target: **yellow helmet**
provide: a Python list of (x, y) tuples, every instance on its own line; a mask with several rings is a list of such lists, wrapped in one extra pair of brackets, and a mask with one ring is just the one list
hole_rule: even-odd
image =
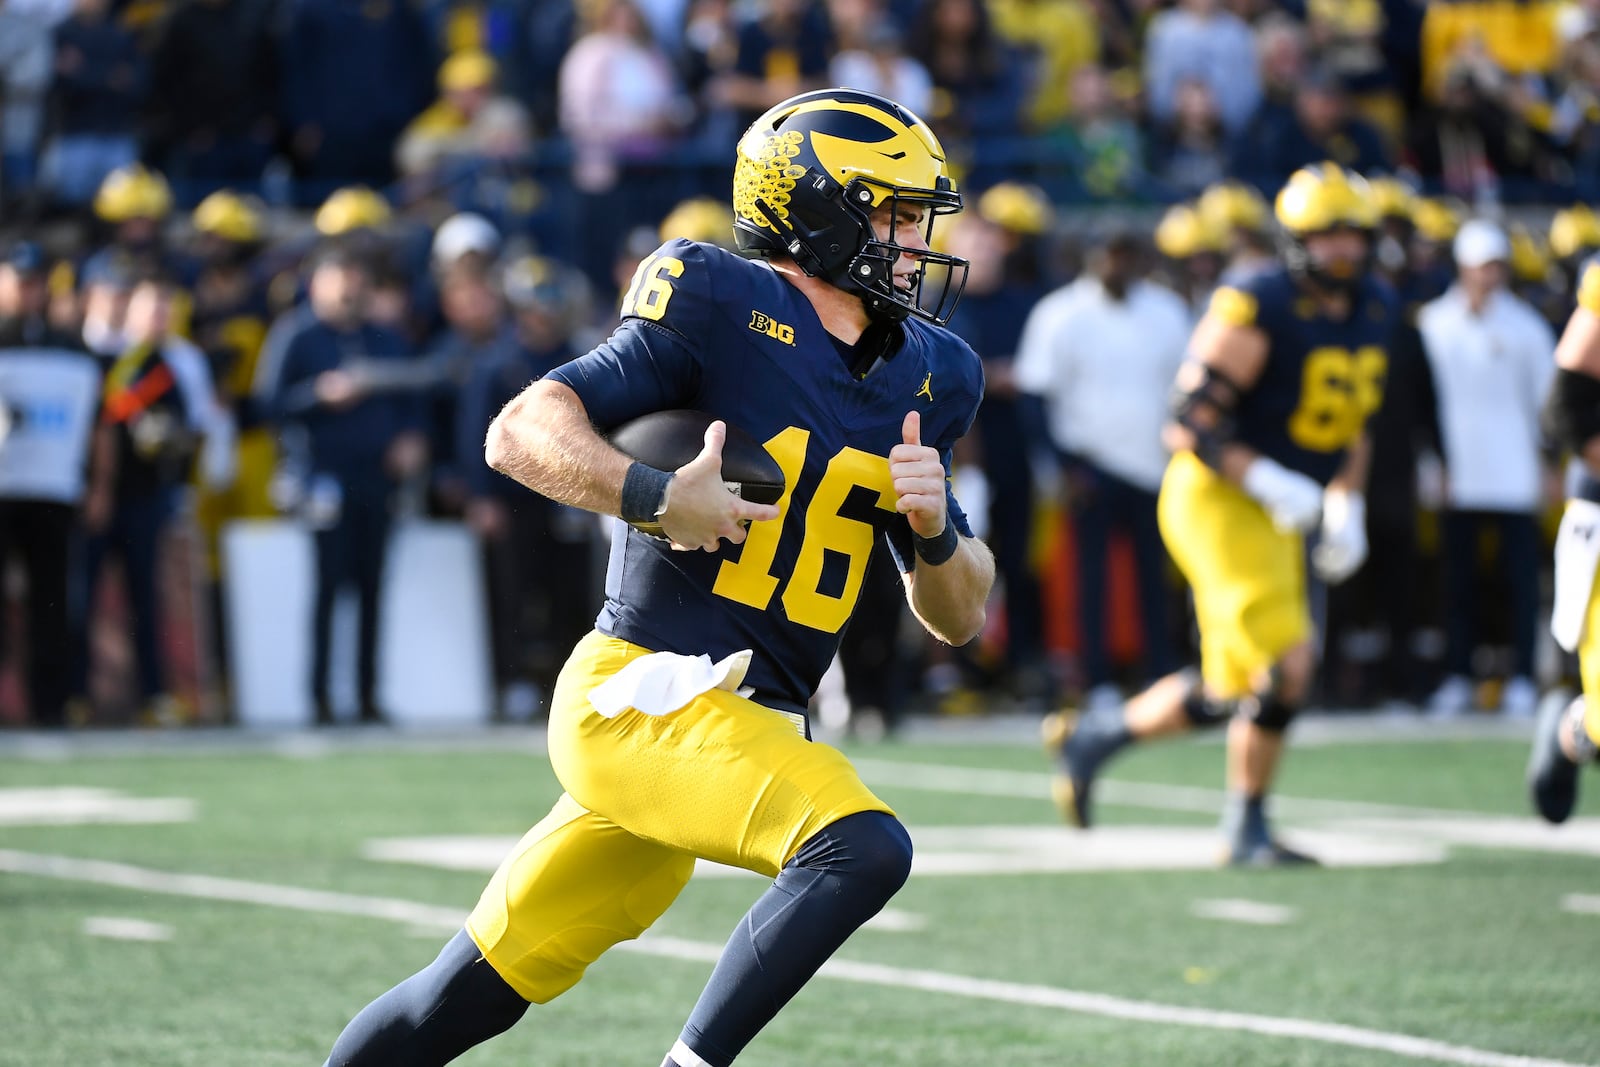
[(733, 241), (733, 214), (728, 204), (708, 197), (697, 197), (680, 202), (660, 223), (659, 236), (663, 242), (678, 238), (730, 247)]
[(220, 190), (203, 199), (193, 212), (192, 222), (196, 230), (235, 243), (246, 244), (260, 241), (264, 232), (264, 206), (255, 198), (238, 194), (230, 190)]
[(1288, 233), (1298, 238), (1343, 226), (1366, 230), (1373, 227), (1378, 220), (1378, 213), (1369, 186), (1360, 175), (1329, 161), (1304, 167), (1294, 173), (1277, 195), (1274, 208), (1275, 217)]
[(314, 221), (316, 229), (325, 236), (333, 236), (360, 229), (380, 227), (390, 220), (391, 212), (388, 201), (367, 186), (349, 186), (335, 191), (317, 210)]
[(1049, 230), (1054, 220), (1054, 208), (1047, 194), (1036, 185), (1007, 181), (992, 186), (979, 197), (977, 207), (979, 216), (994, 225), (1020, 235), (1038, 236)]
[(1441, 244), (1451, 242), (1462, 225), (1464, 213), (1452, 200), (1437, 198), (1422, 198), (1415, 203), (1412, 216), (1418, 235), (1430, 241)]
[(120, 223), (136, 219), (162, 220), (170, 213), (172, 206), (172, 194), (166, 181), (160, 173), (136, 163), (111, 171), (102, 181), (94, 201), (94, 213), (105, 222)]
[(1409, 186), (1395, 178), (1386, 176), (1372, 179), (1368, 182), (1374, 208), (1379, 219), (1400, 218), (1411, 220), (1418, 201), (1416, 194)]
[(1173, 259), (1183, 259), (1206, 252), (1221, 253), (1227, 249), (1227, 234), (1212, 224), (1195, 207), (1180, 204), (1168, 209), (1155, 230), (1154, 239), (1157, 249), (1164, 255)]
[(1588, 205), (1578, 204), (1557, 212), (1551, 222), (1549, 233), (1549, 247), (1556, 257), (1563, 260), (1575, 257), (1600, 246), (1600, 220)]
[(1268, 215), (1266, 201), (1256, 189), (1243, 183), (1228, 181), (1214, 184), (1203, 191), (1196, 204), (1197, 211), (1207, 226), (1222, 233), (1238, 230), (1261, 232), (1266, 230)]
[[(870, 316), (897, 322), (909, 315), (944, 325), (964, 289), (968, 263), (959, 257), (900, 246), (891, 231), (886, 239), (875, 232), (871, 219), (874, 210), (887, 207), (896, 217), (906, 209), (921, 210), (929, 245), (935, 216), (959, 212), (964, 204), (950, 175), (944, 150), (928, 125), (907, 109), (874, 93), (840, 88), (802, 94), (778, 104), (755, 121), (737, 144), (733, 191), (735, 242), (745, 255), (788, 255), (806, 272), (860, 297)], [(897, 286), (892, 270), (905, 252), (918, 253), (918, 266), (909, 289)], [(924, 283), (932, 266), (943, 280), (939, 293), (924, 306)]]
[(1542, 239), (1520, 223), (1513, 223), (1508, 229), (1511, 251), (1510, 266), (1515, 279), (1525, 282), (1539, 282), (1547, 277), (1550, 267), (1550, 260)]
[(481, 50), (472, 49), (454, 53), (443, 62), (438, 71), (437, 80), (439, 89), (444, 92), (464, 91), (488, 87), (494, 83), (498, 72), (497, 64), (493, 58)]

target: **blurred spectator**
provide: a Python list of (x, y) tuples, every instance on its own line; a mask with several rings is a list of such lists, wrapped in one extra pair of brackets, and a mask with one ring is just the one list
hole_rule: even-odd
[(54, 76), (50, 92), (52, 137), (41, 161), (41, 183), (56, 202), (74, 207), (88, 203), (109, 173), (136, 160), (135, 122), (147, 91), (148, 70), (132, 34), (109, 16), (109, 0), (75, 0), (72, 16), (55, 28)]
[(0, 204), (15, 199), (31, 188), (35, 175), (35, 155), (43, 131), (46, 95), (51, 81), (53, 57), (53, 27), (72, 12), (73, 0), (11, 0), (0, 5)]
[[(739, 117), (731, 104), (726, 84), (737, 63), (739, 48), (739, 26), (735, 18), (733, 0), (691, 0), (686, 15), (679, 66), (680, 78), (685, 90), (699, 111), (700, 139), (704, 145), (723, 145), (739, 136), (743, 128), (735, 129)], [(866, 7), (868, 0), (848, 0)]]
[(1081, 186), (1074, 193), (1100, 199), (1117, 199), (1136, 195), (1145, 183), (1145, 154), (1141, 133), (1113, 92), (1112, 83), (1103, 69), (1091, 63), (1079, 67), (1073, 74), (1070, 117), (1064, 125), (1056, 127), (1054, 135), (1066, 148)]
[(386, 199), (371, 188), (364, 186), (347, 186), (334, 191), (319, 207), (313, 217), (315, 229), (324, 237), (337, 237), (342, 235), (383, 228), (391, 221), (393, 211)]
[(1231, 171), (1265, 190), (1276, 190), (1296, 169), (1327, 159), (1355, 171), (1387, 170), (1388, 156), (1378, 132), (1362, 119), (1351, 116), (1346, 93), (1339, 81), (1325, 69), (1314, 69), (1303, 74), (1295, 93), (1293, 111), (1267, 110), (1236, 145)]
[(737, 55), (732, 74), (722, 82), (723, 102), (736, 109), (738, 129), (743, 130), (770, 107), (794, 95), (824, 86), (828, 71), (830, 31), (825, 10), (813, 0), (771, 0), (755, 9), (757, 15), (739, 28)]
[(1113, 530), (1128, 536), (1136, 562), (1144, 653), (1140, 678), (1157, 679), (1175, 667), (1166, 610), (1166, 557), (1157, 522), (1157, 496), (1168, 459), (1160, 438), (1172, 382), (1187, 346), (1191, 314), (1175, 293), (1148, 281), (1141, 244), (1130, 234), (1116, 234), (1093, 256), (1090, 274), (1043, 299), (1030, 315), (1020, 341), (1015, 372), (1018, 389), (1043, 399), (1051, 442), (1059, 453), (1075, 535), (1080, 636), (1088, 708), (1120, 702), (1106, 645), (1107, 556)]
[(1432, 0), (1426, 6), (1421, 38), (1421, 65), (1424, 92), (1429, 99), (1442, 100), (1451, 74), (1467, 64), (1483, 72), (1491, 68), (1513, 77), (1553, 73), (1559, 60), (1562, 41), (1558, 28), (1559, 4), (1546, 0)]
[[(632, 0), (602, 0), (589, 32), (576, 42), (563, 62), (561, 74), (561, 126), (574, 147), (573, 180), (582, 197), (576, 221), (580, 227), (571, 245), (582, 257), (582, 265), (594, 280), (603, 277), (619, 239), (631, 226), (658, 219), (672, 202), (672, 189), (646, 172), (663, 163), (688, 115), (686, 102), (679, 92), (671, 62), (653, 39)], [(625, 169), (629, 170), (634, 181), (618, 186)]]
[(170, 188), (162, 175), (136, 163), (116, 170), (106, 175), (94, 197), (93, 210), (99, 224), (96, 228), (104, 238), (103, 245), (91, 260), (110, 256), (126, 258), (140, 269), (154, 269), (166, 266), (167, 251), (162, 243), (162, 226), (172, 209), (173, 200)]
[(1418, 324), (1436, 384), (1448, 485), (1444, 523), (1448, 624), (1447, 677), (1430, 700), (1430, 710), (1441, 715), (1457, 714), (1470, 706), (1480, 587), (1478, 572), (1481, 533), (1494, 529), (1498, 538), (1497, 558), (1509, 591), (1513, 662), (1502, 700), (1506, 713), (1519, 718), (1532, 716), (1538, 694), (1533, 678), (1538, 604), (1538, 538), (1535, 517), (1546, 489), (1541, 474), (1539, 413), (1554, 373), (1555, 335), (1533, 308), (1506, 290), (1509, 242), (1499, 226), (1481, 219), (1464, 224), (1453, 243), (1459, 279), (1450, 290), (1421, 309)]
[(1168, 262), (1160, 278), (1164, 284), (1178, 293), (1187, 306), (1191, 325), (1202, 315), (1223, 271), (1228, 244), (1228, 234), (1207, 221), (1194, 206), (1184, 204), (1172, 207), (1162, 217), (1153, 236), (1156, 248)]
[(264, 518), (273, 515), (268, 489), (274, 462), (272, 441), (261, 427), (264, 415), (251, 401), (257, 365), (270, 318), (267, 288), (269, 279), (263, 275), (260, 254), (266, 238), (264, 207), (255, 199), (224, 190), (210, 195), (195, 208), (191, 220), (196, 233), (197, 272), (192, 291), (191, 336), (209, 360), (219, 396), (239, 431), (236, 478), (227, 497), (202, 501), (202, 521), (214, 526), (224, 518)]
[(191, 205), (221, 186), (255, 187), (273, 153), (278, 131), (274, 113), (277, 64), (272, 33), (273, 0), (180, 0), (156, 25), (150, 51), (151, 83), (145, 118), (145, 155), (178, 187), (179, 200)]
[(1564, 279), (1551, 257), (1543, 236), (1532, 232), (1524, 224), (1514, 223), (1507, 227), (1511, 250), (1510, 268), (1512, 292), (1532, 305), (1555, 331), (1562, 329), (1570, 312)]
[(497, 63), (484, 52), (470, 51), (452, 54), (439, 68), (438, 81), (441, 98), (407, 126), (395, 150), (396, 166), (403, 176), (412, 177), (434, 173), (448, 160), (513, 159), (526, 154), (533, 143), (529, 117), (523, 107), (513, 98), (496, 93)]
[(1438, 176), (1445, 192), (1475, 203), (1499, 201), (1506, 183), (1519, 183), (1525, 196), (1530, 183), (1554, 179), (1558, 172), (1549, 144), (1529, 122), (1529, 115), (1542, 108), (1542, 90), (1532, 96), (1527, 86), (1513, 81), (1478, 50), (1468, 50), (1445, 70), (1428, 108), (1414, 116), (1407, 148), (1411, 166), (1425, 174)]
[(541, 497), (488, 467), (483, 460), (484, 439), (490, 422), (502, 407), (533, 381), (578, 354), (572, 340), (589, 304), (588, 284), (576, 269), (542, 257), (527, 256), (513, 260), (504, 271), (504, 293), (514, 316), (514, 330), (480, 352), (460, 393), (457, 452), (469, 496), (466, 519), (482, 540), (488, 585), (498, 699), (495, 717), (512, 720), (529, 718), (552, 688), (563, 657), (593, 622), (597, 578), (592, 545), (595, 527), (590, 516)]
[(996, 31), (1015, 48), (1033, 53), (1029, 83), (1032, 87), (1031, 99), (1025, 104), (1027, 122), (1038, 131), (1060, 124), (1077, 105), (1075, 73), (1099, 59), (1099, 41), (1095, 11), (1085, 0), (988, 0)]
[(464, 387), (478, 365), (496, 359), (515, 344), (506, 308), (491, 273), (500, 244), (500, 234), (482, 216), (459, 214), (445, 221), (436, 233), (430, 257), (445, 328), (434, 343), (428, 359), (433, 379), (428, 393), (430, 454), (433, 464), (433, 501), (436, 511), (458, 516), (464, 507), (468, 490), (466, 468), (482, 462), (482, 440), (463, 450), (465, 439), (459, 432), (459, 405)]
[[(966, 180), (975, 185), (993, 184), (1012, 176), (1017, 167), (992, 142), (1016, 135), (1020, 129), (1020, 110), (1026, 87), (1018, 57), (995, 35), (986, 5), (980, 0), (929, 0), (920, 10), (910, 32), (910, 53), (926, 67), (936, 88), (930, 114), (920, 116), (930, 122), (957, 166), (970, 168)], [(972, 143), (979, 138), (990, 139), (992, 151), (975, 152)]]
[(1548, 241), (1551, 252), (1564, 275), (1568, 291), (1574, 293), (1583, 262), (1600, 248), (1600, 218), (1589, 205), (1579, 203), (1557, 211), (1551, 219), (1548, 234)]
[(875, 93), (893, 100), (920, 116), (928, 114), (932, 103), (933, 86), (928, 72), (921, 63), (906, 54), (901, 34), (890, 22), (879, 20), (865, 30), (859, 48), (835, 53), (830, 65), (830, 80), (835, 84)]
[(359, 598), (358, 701), (361, 722), (382, 722), (385, 718), (376, 701), (379, 596), (390, 525), (390, 497), (394, 481), (416, 475), (427, 459), (422, 413), (411, 381), (404, 388), (385, 390), (386, 372), (411, 355), (401, 337), (366, 322), (372, 266), (347, 240), (324, 245), (313, 262), (307, 304), (285, 315), (272, 327), (262, 359), (263, 386), (283, 432), (297, 429), (289, 460), (301, 468), (301, 513), (315, 533), (316, 559), (311, 687), (318, 726), (334, 722), (328, 684), (332, 613), (337, 593), (352, 583)]
[(113, 251), (99, 255), (86, 264), (82, 273), (82, 341), (87, 350), (100, 357), (104, 366), (124, 353), (127, 346), (125, 323), (128, 300), (136, 279), (133, 263), (126, 255)]
[(198, 452), (206, 483), (224, 486), (232, 476), (232, 427), (218, 403), (205, 358), (193, 345), (172, 333), (174, 302), (178, 290), (170, 277), (149, 271), (137, 278), (127, 299), (123, 333), (126, 347), (106, 369), (102, 424), (111, 438), (113, 499), (107, 515), (94, 508), (86, 519), (89, 530), (84, 566), (86, 587), (80, 602), (77, 696), (87, 698), (93, 670), (91, 632), (106, 555), (118, 556), (130, 606), (141, 720), (151, 724), (173, 725), (191, 716), (172, 691), (162, 646), (161, 551), (167, 529), (179, 509), (179, 496)]
[(1187, 82), (1198, 82), (1208, 89), (1220, 121), (1228, 134), (1238, 134), (1251, 119), (1262, 97), (1254, 39), (1246, 23), (1220, 6), (1220, 0), (1180, 0), (1174, 8), (1160, 12), (1150, 20), (1145, 39), (1144, 72), (1148, 106), (1152, 117), (1159, 123), (1172, 123), (1178, 118), (1180, 89)]
[[(1030, 551), (1035, 528), (1034, 451), (1048, 450), (1048, 442), (1029, 440), (1029, 425), (1021, 409), (1015, 362), (1023, 325), (1047, 288), (1042, 273), (1043, 244), (1053, 224), (1053, 209), (1041, 190), (1013, 182), (994, 186), (978, 198), (976, 217), (963, 215), (950, 237), (953, 252), (971, 261), (967, 287), (949, 326), (972, 346), (984, 363), (985, 391), (975, 428), (988, 490), (987, 540), (993, 551), (1002, 583), (1006, 633), (1005, 680), (1015, 698), (1037, 701), (1050, 699), (1054, 689), (1046, 660), (1040, 589)], [(883, 706), (882, 697), (870, 703)]]
[(318, 202), (334, 185), (354, 182), (381, 184), (391, 179), (394, 140), (408, 122), (427, 107), (432, 94), (432, 72), (437, 68), (424, 24), (415, 7), (406, 0), (370, 3), (352, 0), (285, 0), (287, 24), (278, 56), (278, 116), (285, 130), (296, 175), (306, 183), (296, 195), (300, 203)]
[(1306, 0), (1306, 17), (1312, 49), (1349, 98), (1353, 111), (1371, 125), (1383, 139), (1386, 151), (1392, 153), (1401, 142), (1405, 117), (1395, 76), (1383, 51), (1383, 35), (1386, 25), (1385, 5), (1379, 0)]
[(1252, 122), (1260, 123), (1263, 116), (1275, 111), (1285, 113), (1293, 111), (1296, 88), (1306, 68), (1307, 32), (1303, 23), (1282, 12), (1277, 12), (1263, 19), (1255, 32), (1262, 87), (1262, 101)]
[[(0, 262), (0, 573), (16, 559), (25, 581), (26, 659), (21, 672), (26, 684), (25, 722), (42, 727), (65, 726), (70, 680), (69, 578), (79, 509), (87, 499), (90, 449), (99, 398), (100, 369), (75, 338), (55, 331), (47, 322), (47, 262), (39, 246), (21, 241), (8, 248)], [(0, 592), (0, 646), (5, 646), (13, 615)], [(98, 500), (106, 500), (105, 486), (99, 487)]]
[(1228, 159), (1223, 124), (1211, 91), (1205, 82), (1190, 79), (1177, 85), (1173, 114), (1152, 133), (1150, 155), (1152, 172), (1176, 196), (1190, 196), (1223, 179), (1228, 173)]
[(1223, 281), (1238, 284), (1276, 263), (1276, 253), (1268, 205), (1257, 189), (1238, 181), (1225, 181), (1207, 188), (1196, 201), (1196, 209), (1203, 225), (1209, 230), (1222, 234), (1226, 255)]
[(1452, 198), (1425, 198), (1417, 201), (1412, 212), (1413, 227), (1409, 249), (1408, 289), (1401, 291), (1402, 298), (1408, 304), (1420, 304), (1433, 299), (1448, 289), (1454, 277), (1451, 259), (1451, 245), (1461, 227), (1465, 215), (1464, 206)]

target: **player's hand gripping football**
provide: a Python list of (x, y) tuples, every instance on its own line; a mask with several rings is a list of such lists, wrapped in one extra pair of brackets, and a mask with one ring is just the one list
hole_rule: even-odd
[(902, 442), (889, 452), (889, 469), (897, 500), (897, 510), (906, 515), (914, 532), (922, 538), (934, 538), (943, 533), (947, 522), (946, 475), (938, 450), (920, 443), (920, 412), (912, 411), (905, 416), (902, 427)]
[(659, 518), (662, 529), (676, 551), (702, 550), (716, 552), (723, 538), (736, 545), (745, 541), (747, 522), (776, 519), (780, 513), (778, 506), (749, 502), (729, 491), (722, 478), (722, 451), (726, 436), (726, 424), (717, 420), (707, 427), (702, 450), (691, 462), (678, 469), (668, 488), (664, 508)]

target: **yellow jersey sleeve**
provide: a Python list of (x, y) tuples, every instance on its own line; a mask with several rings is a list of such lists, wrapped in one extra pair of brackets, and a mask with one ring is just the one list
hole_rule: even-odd
[(1577, 295), (1577, 301), (1579, 305), (1595, 315), (1600, 315), (1600, 260), (1591, 260), (1584, 269), (1580, 277)]
[(1207, 314), (1229, 325), (1241, 327), (1256, 325), (1258, 313), (1258, 302), (1255, 296), (1242, 290), (1227, 286), (1219, 287), (1211, 296)]

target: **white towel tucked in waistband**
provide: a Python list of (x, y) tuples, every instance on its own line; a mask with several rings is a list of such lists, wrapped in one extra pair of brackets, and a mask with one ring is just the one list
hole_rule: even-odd
[(666, 652), (651, 653), (630, 662), (621, 670), (590, 692), (590, 702), (603, 717), (613, 718), (630, 707), (652, 716), (668, 715), (682, 708), (696, 697), (713, 689), (720, 689), (746, 696), (753, 694), (753, 688), (740, 688), (753, 656), (752, 650), (742, 650), (713, 663), (707, 655), (690, 656)]

